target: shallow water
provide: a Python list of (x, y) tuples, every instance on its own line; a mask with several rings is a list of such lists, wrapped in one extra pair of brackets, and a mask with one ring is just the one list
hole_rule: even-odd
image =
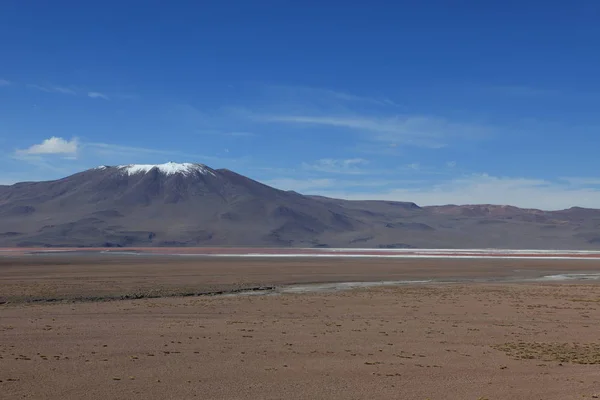
[(420, 280), (380, 281), (338, 282), (306, 284), (298, 285), (285, 285), (273, 289), (257, 291), (244, 291), (224, 295), (229, 297), (234, 296), (263, 295), (295, 294), (312, 293), (327, 293), (351, 290), (364, 288), (381, 287), (406, 286), (432, 284), (489, 283), (516, 283), (539, 282), (557, 282), (596, 281), (600, 281), (600, 272), (596, 273), (571, 273), (548, 275), (544, 275), (537, 277), (525, 277), (521, 276), (501, 277), (469, 278), (451, 278), (440, 280), (436, 279)]
[(548, 275), (535, 279), (542, 282), (545, 281), (591, 281), (600, 280), (600, 273), (571, 273), (567, 274), (562, 274)]
[(356, 289), (359, 288), (366, 288), (382, 286), (416, 285), (434, 282), (431, 280), (403, 280), (401, 281), (386, 281), (364, 282), (346, 282), (330, 283), (301, 285), (293, 285), (281, 287), (276, 290), (280, 293), (303, 293), (326, 292), (331, 292)]

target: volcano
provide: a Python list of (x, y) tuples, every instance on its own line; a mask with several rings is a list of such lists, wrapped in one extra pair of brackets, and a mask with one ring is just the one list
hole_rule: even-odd
[(600, 210), (575, 208), (559, 211), (546, 211), (505, 206), (483, 205), (420, 207), (412, 202), (366, 201), (352, 201), (304, 195), (271, 187), (226, 169), (213, 169), (203, 164), (189, 163), (168, 163), (157, 165), (139, 165), (103, 166), (85, 171), (54, 181), (17, 183), (11, 186), (0, 186), (0, 246), (61, 247), (193, 246), (348, 247), (381, 248), (469, 248), (600, 249)]

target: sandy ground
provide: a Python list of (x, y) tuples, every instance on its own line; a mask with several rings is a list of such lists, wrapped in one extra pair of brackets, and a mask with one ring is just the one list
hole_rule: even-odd
[(198, 260), (142, 258), (4, 258), (0, 263), (0, 293), (8, 302), (0, 306), (0, 399), (307, 399), (582, 399), (600, 395), (600, 286), (586, 283), (458, 283), (376, 288), (334, 292), (253, 296), (178, 297), (131, 300), (27, 303), (31, 298), (84, 298), (90, 294), (108, 297), (158, 285), (169, 294), (180, 291), (244, 285), (435, 278), (454, 279), (491, 278), (600, 270), (600, 265), (591, 261), (523, 260), (320, 260)]

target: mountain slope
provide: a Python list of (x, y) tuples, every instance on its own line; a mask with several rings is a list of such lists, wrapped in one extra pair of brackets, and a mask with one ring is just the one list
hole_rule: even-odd
[(506, 206), (485, 205), (420, 207), (411, 202), (365, 201), (350, 201), (314, 196), (304, 196), (295, 192), (278, 190), (228, 170), (216, 170), (201, 164), (182, 164), (169, 163), (160, 165), (103, 166), (54, 181), (21, 183), (10, 186), (0, 186), (0, 246), (249, 246), (413, 247), (479, 248), (484, 247), (513, 248), (571, 248), (575, 249), (600, 248), (600, 211), (580, 208), (551, 212)]

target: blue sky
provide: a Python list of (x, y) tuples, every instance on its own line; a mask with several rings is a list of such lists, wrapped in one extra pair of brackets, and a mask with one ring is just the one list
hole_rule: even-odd
[(0, 2), (0, 184), (56, 178), (93, 166), (137, 163), (200, 162), (215, 168), (228, 168), (283, 189), (355, 199), (363, 198), (414, 201), (419, 204), (492, 203), (551, 209), (575, 206), (600, 207), (600, 78), (600, 3), (596, 1), (461, 1), (457, 2), (239, 1), (168, 2), (150, 1), (7, 1)]

